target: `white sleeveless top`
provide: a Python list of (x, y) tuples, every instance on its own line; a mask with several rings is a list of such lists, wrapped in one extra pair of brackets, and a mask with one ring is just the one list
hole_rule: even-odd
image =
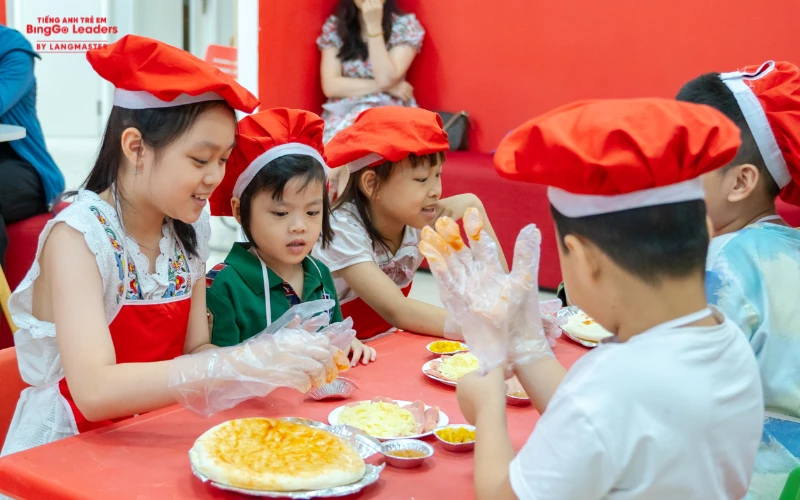
[[(63, 222), (83, 234), (87, 245), (94, 255), (102, 279), (104, 294), (104, 313), (108, 325), (112, 322), (125, 300), (150, 300), (182, 295), (191, 291), (191, 285), (204, 278), (206, 261), (209, 255), (210, 225), (209, 215), (204, 211), (198, 221), (193, 224), (197, 235), (197, 256), (189, 256), (187, 265), (180, 245), (173, 235), (171, 224), (164, 224), (154, 274), (149, 273), (150, 266), (148, 258), (142, 254), (136, 241), (126, 236), (118, 219), (116, 209), (93, 192), (82, 190), (72, 204), (47, 223), (40, 236), (35, 260), (31, 268), (9, 300), (9, 309), (13, 320), (19, 329), (14, 336), (17, 358), (22, 379), (31, 386), (22, 392), (0, 456), (27, 449), (77, 434), (78, 430), (70, 407), (59, 391), (58, 383), (64, 376), (57, 345), (55, 324), (37, 319), (32, 315), (33, 284), (40, 274), (39, 257), (44, 243), (55, 225)], [(125, 237), (124, 248), (136, 271), (125, 280), (126, 273), (122, 266), (123, 244), (121, 237)]]
[[(331, 214), (330, 223), (334, 235), (329, 247), (323, 248), (320, 242), (316, 244), (311, 255), (323, 262), (332, 273), (360, 263), (374, 261), (378, 266), (399, 288), (403, 289), (412, 283), (415, 274), (424, 258), (418, 247), (421, 237), (421, 230), (406, 226), (401, 244), (396, 253), (392, 254), (384, 248), (375, 249), (355, 205), (351, 203), (346, 203)], [(358, 298), (344, 278), (339, 277), (334, 280), (340, 304), (344, 304)]]

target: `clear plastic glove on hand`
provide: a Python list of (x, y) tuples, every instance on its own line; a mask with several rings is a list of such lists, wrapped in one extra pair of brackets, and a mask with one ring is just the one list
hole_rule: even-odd
[(291, 309), (264, 331), (239, 345), (205, 351), (195, 354), (182, 356), (173, 360), (169, 383), (169, 388), (176, 400), (185, 407), (206, 416), (231, 408), (248, 399), (265, 396), (277, 387), (289, 387), (304, 392), (332, 381), (338, 376), (338, 372), (349, 368), (349, 362), (343, 351), (355, 336), (351, 319), (328, 326), (328, 315), (319, 313), (329, 310), (335, 304), (330, 299), (301, 304)]
[(541, 235), (534, 225), (524, 227), (517, 239), (511, 273), (503, 272), (496, 243), (483, 229), (481, 216), (476, 209), (468, 209), (463, 219), (470, 246), (463, 243), (458, 226), (451, 218), (443, 217), (436, 222), (436, 230), (424, 228), (420, 248), (428, 260), (432, 271), (440, 286), (441, 297), (450, 317), (460, 325), (462, 334), (471, 351), (480, 360), (480, 371), (484, 373), (506, 362), (542, 356), (552, 356), (549, 343), (545, 335), (539, 308), (537, 280)]
[(561, 337), (562, 331), (561, 326), (566, 324), (566, 319), (555, 316), (562, 306), (561, 300), (556, 298), (542, 302), (539, 305), (541, 318), (543, 323), (544, 331), (549, 343), (550, 347), (554, 346), (557, 338)]

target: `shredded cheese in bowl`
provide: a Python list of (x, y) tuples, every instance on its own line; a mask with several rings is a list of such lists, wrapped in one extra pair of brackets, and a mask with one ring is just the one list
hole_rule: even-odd
[(456, 381), (463, 376), (479, 368), (479, 361), (472, 353), (460, 353), (448, 358), (443, 359), (438, 369), (439, 373), (450, 380)]
[(412, 436), (416, 434), (418, 425), (414, 417), (410, 411), (399, 407), (398, 405), (382, 402), (373, 403), (364, 402), (357, 405), (344, 408), (338, 418), (338, 423), (349, 425), (360, 429), (375, 437), (401, 437)]

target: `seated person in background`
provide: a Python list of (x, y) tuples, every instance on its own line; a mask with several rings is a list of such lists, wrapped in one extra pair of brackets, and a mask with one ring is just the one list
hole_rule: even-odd
[(800, 418), (800, 229), (792, 228), (776, 214), (775, 199), (778, 195), (787, 203), (800, 205), (800, 69), (789, 62), (768, 62), (760, 66), (748, 66), (740, 72), (705, 74), (687, 83), (679, 92), (677, 99), (711, 106), (726, 114), (742, 131), (742, 145), (735, 159), (720, 170), (705, 175), (706, 203), (714, 232), (706, 267), (707, 298), (743, 330), (758, 360), (767, 409)]
[[(316, 242), (326, 247), (333, 237), (329, 219), (330, 208), (325, 186), (327, 168), (322, 155), (323, 121), (312, 112), (282, 108), (275, 108), (245, 117), (239, 122), (235, 146), (227, 163), (226, 175), (220, 187), (211, 196), (212, 215), (233, 216), (242, 226), (249, 243), (235, 243), (224, 262), (214, 267), (207, 275), (207, 305), (212, 344), (221, 347), (236, 345), (260, 333), (295, 305), (313, 300), (332, 299), (335, 305), (329, 313), (331, 323), (342, 322), (342, 317), (332, 276), (326, 265), (309, 255)], [(354, 338), (351, 343), (352, 363), (375, 361), (375, 351)]]
[[(395, 0), (340, 0), (336, 13), (328, 18), (317, 41), (319, 49), (322, 53), (321, 68), (321, 80), (323, 92), (328, 99), (322, 116), (326, 125), (324, 139), (325, 144), (336, 134), (353, 123), (358, 115), (364, 110), (385, 105), (417, 107), (412, 87), (405, 79), (406, 72), (421, 48), (425, 32), (414, 14), (404, 14), (397, 8)], [(334, 198), (340, 194), (347, 182), (348, 172), (344, 167), (331, 172), (330, 187)]]
[[(566, 372), (550, 350), (541, 326), (529, 316), (537, 301), (536, 278), (541, 237), (534, 225), (524, 228), (517, 241), (512, 273), (484, 273), (492, 265), (482, 237), (473, 242), (473, 255), (486, 265), (463, 266), (442, 238), (426, 230), (422, 248), (443, 290), (443, 299), (457, 319), (474, 354), (487, 360), (492, 346), (505, 340), (504, 353), (484, 377), (474, 373), (460, 379), (457, 390), (462, 414), (477, 427), (474, 470), (476, 495), (479, 500), (530, 499), (739, 499), (747, 490), (762, 432), (763, 401), (757, 363), (739, 327), (705, 301), (704, 268), (709, 239), (701, 176), (732, 161), (740, 144), (737, 126), (712, 108), (662, 99), (580, 101), (526, 122), (499, 145), (494, 164), (504, 177), (548, 185), (562, 268), (572, 300), (616, 336), (587, 353)], [(508, 362), (542, 417), (516, 457), (506, 427), (504, 361)], [(507, 318), (508, 326), (483, 320), (488, 313)], [(498, 283), (507, 283), (506, 293), (486, 295)], [(486, 297), (503, 296), (494, 303)]]
[(352, 173), (344, 192), (334, 205), (331, 220), (333, 239), (327, 247), (318, 242), (313, 255), (326, 264), (333, 274), (344, 317), (352, 317), (358, 338), (367, 339), (396, 328), (439, 337), (457, 332), (446, 325), (447, 314), (444, 309), (408, 297), (414, 276), (423, 259), (417, 247), (422, 227), (433, 224), (442, 214), (460, 219), (468, 207), (480, 210), (486, 230), (495, 237), (480, 200), (469, 193), (441, 200), (441, 174), (449, 144), (439, 116), (435, 113), (417, 108), (391, 107), (370, 109), (361, 114), (353, 125), (338, 134), (326, 147), (327, 162), (334, 167), (347, 166)]
[(8, 240), (5, 225), (48, 212), (56, 199), (64, 189), (64, 178), (47, 150), (36, 112), (36, 80), (34, 74), (34, 59), (39, 57), (24, 36), (16, 30), (0, 25), (0, 124), (19, 126), (26, 129), (26, 138), (7, 142), (0, 142), (0, 267), (4, 266)]

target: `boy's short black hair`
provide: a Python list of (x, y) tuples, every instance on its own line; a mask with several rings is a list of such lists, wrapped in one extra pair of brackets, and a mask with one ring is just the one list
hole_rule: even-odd
[(251, 243), (255, 244), (250, 229), (252, 200), (260, 193), (264, 191), (271, 192), (274, 200), (281, 201), (286, 184), (296, 178), (300, 178), (302, 182), (300, 189), (306, 189), (311, 183), (318, 182), (323, 185), (323, 197), (321, 242), (323, 247), (327, 247), (334, 235), (330, 224), (330, 205), (327, 190), (327, 181), (324, 167), (313, 157), (305, 155), (286, 155), (273, 160), (260, 170), (245, 189), (240, 199), (240, 215), (242, 228), (247, 238)]
[(619, 212), (575, 218), (566, 217), (551, 205), (551, 211), (559, 237), (559, 241), (562, 251), (568, 252), (563, 243), (565, 237), (570, 234), (583, 238), (591, 242), (623, 269), (650, 285), (657, 285), (665, 278), (681, 278), (704, 273), (709, 241), (706, 220), (706, 208), (703, 200), (690, 201), (632, 209)]
[(770, 197), (775, 198), (779, 195), (780, 189), (769, 171), (756, 143), (752, 133), (733, 93), (720, 78), (720, 73), (707, 73), (690, 81), (683, 86), (676, 96), (676, 100), (711, 106), (727, 116), (740, 128), (742, 144), (738, 151), (737, 155), (729, 165), (722, 168), (724, 172), (736, 165), (751, 164), (757, 167), (760, 174), (764, 179), (764, 184)]

